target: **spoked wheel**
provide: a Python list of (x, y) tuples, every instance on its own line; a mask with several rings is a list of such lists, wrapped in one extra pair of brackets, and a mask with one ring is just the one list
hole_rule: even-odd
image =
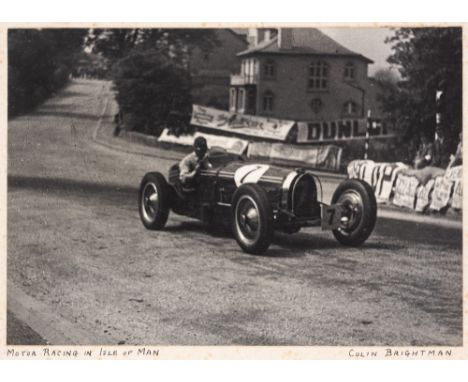
[(362, 244), (371, 234), (375, 226), (377, 214), (377, 208), (376, 201), (373, 189), (364, 181), (356, 179), (350, 179), (343, 182), (339, 185), (334, 194), (332, 199), (332, 203), (342, 204), (343, 212), (340, 226), (333, 231), (335, 238), (341, 243), (345, 245), (356, 246)]
[(267, 196), (264, 190), (256, 184), (245, 184), (240, 187), (233, 196), (233, 209), (232, 224), (234, 234), (238, 243), (245, 252), (256, 254), (266, 251), (270, 244), (273, 234), (273, 227), (272, 210)]
[(169, 213), (169, 191), (167, 183), (161, 173), (149, 173), (144, 176), (140, 186), (139, 199), (139, 209), (140, 217), (144, 226), (149, 229), (155, 230), (162, 229), (165, 225), (167, 221)]

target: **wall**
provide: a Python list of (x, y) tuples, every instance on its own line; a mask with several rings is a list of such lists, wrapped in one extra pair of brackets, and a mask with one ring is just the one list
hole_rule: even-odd
[[(367, 69), (367, 64), (364, 60), (341, 57), (328, 57), (321, 59), (329, 64), (328, 83), (328, 90), (308, 90), (307, 86), (309, 64), (313, 59), (309, 56), (283, 55), (258, 55), (262, 68), (265, 61), (271, 58), (276, 64), (276, 78), (272, 80), (263, 79), (262, 69), (260, 80), (257, 87), (257, 105), (256, 114), (264, 116), (273, 116), (278, 118), (309, 121), (322, 120), (334, 120), (347, 117), (343, 112), (343, 104), (351, 99), (358, 105), (356, 117), (361, 117), (363, 112), (367, 113), (368, 102), (362, 100), (363, 92), (344, 81), (344, 66), (349, 61), (353, 61), (355, 65), (355, 79), (354, 84), (364, 89), (368, 86)], [(275, 94), (275, 105), (272, 113), (265, 113), (262, 109), (262, 99), (263, 93), (268, 90)], [(315, 98), (320, 98), (323, 105), (320, 111), (315, 113), (310, 106), (310, 102)]]

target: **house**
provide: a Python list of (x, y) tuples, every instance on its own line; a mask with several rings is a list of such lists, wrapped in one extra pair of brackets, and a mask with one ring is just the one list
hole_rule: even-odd
[(365, 118), (370, 107), (376, 108), (374, 85), (370, 83), (368, 76), (368, 67), (373, 61), (356, 52), (349, 50), (315, 28), (282, 28), (277, 30), (261, 29), (249, 34), (250, 47), (236, 55), (241, 59), (240, 72), (231, 75), (230, 86), (229, 109), (232, 112), (300, 121), (322, 121)]
[(235, 31), (230, 29), (215, 29), (216, 37), (219, 45), (210, 52), (206, 52), (198, 48), (191, 53), (190, 68), (192, 79), (192, 95), (193, 103), (214, 107), (220, 109), (228, 110), (229, 100), (229, 96), (230, 74), (240, 70), (240, 60), (237, 56), (238, 53), (247, 49), (248, 45), (245, 34), (240, 30)]

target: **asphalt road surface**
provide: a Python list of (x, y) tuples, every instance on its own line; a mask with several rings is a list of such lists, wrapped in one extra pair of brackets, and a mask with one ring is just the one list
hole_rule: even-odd
[[(233, 238), (226, 234), (210, 231), (197, 221), (171, 214), (166, 230), (158, 232), (147, 231), (140, 222), (137, 209), (137, 189), (144, 172), (157, 170), (165, 173), (174, 161), (135, 153), (130, 143), (114, 143), (122, 149), (114, 149), (95, 141), (101, 130), (109, 129), (113, 105), (108, 82), (79, 80), (33, 112), (9, 121), (8, 141), (8, 340), (10, 344), (33, 343), (72, 344), (227, 345), (462, 345), (462, 231), (402, 220), (379, 218), (375, 232), (362, 248), (346, 248), (337, 243), (330, 232), (307, 228), (295, 235), (277, 234), (268, 252), (260, 257), (243, 253)], [(326, 198), (336, 185), (336, 180), (325, 181)]]

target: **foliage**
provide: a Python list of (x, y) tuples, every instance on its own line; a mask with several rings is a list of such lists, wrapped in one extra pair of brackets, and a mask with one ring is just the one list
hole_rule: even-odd
[[(461, 130), (462, 122), (462, 32), (461, 28), (401, 28), (395, 30), (393, 36), (388, 38), (386, 42), (392, 44), (393, 53), (387, 61), (398, 68), (401, 78), (395, 87), (387, 80), (387, 89), (383, 101), (384, 110), (389, 113), (395, 125), (406, 140), (417, 137), (419, 132), (424, 132), (429, 136), (433, 136), (436, 125), (436, 111), (440, 111), (443, 117), (443, 124), (449, 139), (455, 140)], [(444, 95), (443, 100), (440, 105), (436, 105), (436, 94), (437, 90), (442, 90)]]
[(163, 128), (168, 127), (174, 134), (179, 134), (188, 130), (191, 110), (191, 95), (190, 60), (191, 52), (196, 47), (208, 52), (218, 44), (215, 33), (208, 29), (93, 29), (88, 35), (85, 42), (94, 54), (103, 55), (113, 67), (111, 73), (117, 92), (116, 98), (119, 105), (119, 121), (123, 123), (123, 129), (134, 130), (155, 135), (159, 135)]
[(81, 48), (86, 31), (82, 29), (11, 29), (8, 33), (8, 115), (12, 116), (30, 109), (42, 101), (67, 82), (73, 64), (72, 55)]
[(136, 50), (120, 60), (114, 65), (112, 73), (116, 91), (116, 97), (126, 129), (133, 130), (154, 135), (159, 135), (164, 127), (168, 127), (174, 131), (188, 126), (191, 107), (190, 90), (190, 78), (183, 68), (155, 50)]

